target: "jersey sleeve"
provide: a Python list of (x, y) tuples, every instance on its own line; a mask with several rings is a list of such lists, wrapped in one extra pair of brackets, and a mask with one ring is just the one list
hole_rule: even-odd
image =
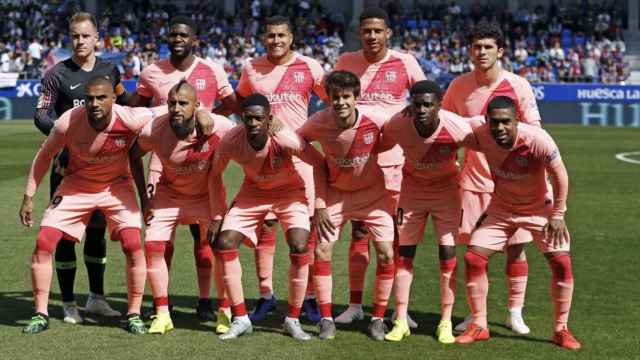
[(216, 77), (216, 83), (218, 84), (217, 95), (218, 98), (221, 99), (233, 94), (233, 89), (228, 79), (227, 75), (224, 71), (220, 65), (214, 64), (213, 68), (214, 74)]
[(252, 92), (249, 76), (248, 68), (251, 66), (250, 61), (247, 61), (243, 67), (242, 70), (240, 79), (236, 87), (236, 92), (239, 96), (244, 97), (248, 97)]
[(148, 98), (153, 98), (153, 87), (149, 78), (150, 77), (151, 67), (144, 69), (141, 73), (140, 77), (136, 91), (139, 95)]
[(117, 97), (116, 99), (116, 103), (122, 105), (126, 105), (129, 97), (123, 83), (122, 84), (120, 73), (116, 66), (112, 64), (111, 78), (113, 79), (114, 90)]
[(143, 127), (138, 136), (137, 140), (138, 146), (145, 152), (153, 151), (152, 132), (153, 126), (153, 122), (149, 122)]
[(54, 156), (63, 149), (66, 143), (66, 130), (68, 126), (68, 118), (72, 109), (62, 116), (61, 119), (55, 123), (55, 125), (47, 138), (38, 151), (34, 159), (29, 172), (25, 194), (32, 197), (35, 195), (38, 185), (46, 174)]
[(460, 114), (459, 110), (458, 112), (454, 101), (454, 96), (453, 94), (455, 93), (456, 81), (454, 80), (449, 86), (444, 95), (442, 102), (442, 109), (455, 113)]
[(416, 82), (421, 81), (426, 79), (425, 75), (422, 69), (413, 55), (408, 54), (404, 61), (409, 77), (410, 86), (413, 86)]
[(166, 106), (160, 106), (151, 108), (139, 107), (121, 107), (122, 111), (118, 114), (125, 123), (130, 130), (134, 132), (139, 132), (143, 127), (149, 123), (158, 116), (165, 115), (168, 111)]
[(563, 218), (566, 211), (566, 206), (569, 189), (568, 173), (560, 155), (560, 151), (550, 135), (543, 130), (536, 147), (534, 149), (536, 157), (540, 158), (544, 161), (546, 170), (551, 180), (553, 188), (553, 203), (552, 218)]
[(318, 140), (318, 135), (317, 128), (316, 119), (319, 114), (320, 113), (316, 113), (303, 124), (303, 126), (298, 129), (297, 132), (302, 138), (304, 140), (308, 142), (312, 142), (313, 141)]
[(520, 113), (522, 117), (522, 121), (527, 124), (536, 126), (541, 127), (541, 118), (535, 96), (531, 87), (528, 82), (524, 82), (520, 87), (521, 87), (519, 103), (520, 107)]
[(40, 95), (38, 99), (34, 116), (34, 121), (35, 125), (43, 134), (48, 135), (54, 126), (53, 112), (58, 96), (59, 82), (55, 72), (56, 66), (46, 73), (41, 82)]
[(309, 66), (314, 80), (313, 85), (313, 91), (322, 101), (327, 102), (328, 98), (324, 88), (324, 83), (325, 73), (322, 67), (319, 63), (315, 62), (309, 62)]

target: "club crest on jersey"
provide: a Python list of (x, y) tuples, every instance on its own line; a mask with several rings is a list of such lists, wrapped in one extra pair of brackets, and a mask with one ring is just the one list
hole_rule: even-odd
[(528, 161), (526, 157), (522, 156), (518, 156), (515, 158), (515, 162), (521, 167), (525, 167), (528, 165)]
[(368, 132), (363, 135), (363, 140), (366, 145), (369, 145), (373, 143), (374, 141), (374, 133), (372, 132)]
[(305, 76), (303, 72), (302, 72), (297, 71), (293, 73), (294, 82), (299, 84), (304, 82)]
[(386, 71), (385, 74), (385, 81), (388, 82), (393, 82), (396, 80), (397, 76), (396, 72), (394, 71)]
[(197, 79), (196, 82), (196, 89), (199, 90), (205, 90), (206, 88), (206, 80), (204, 79)]

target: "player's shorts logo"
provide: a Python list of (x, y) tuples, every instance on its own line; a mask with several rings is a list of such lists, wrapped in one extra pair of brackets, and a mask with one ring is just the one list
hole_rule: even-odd
[(363, 140), (366, 145), (368, 145), (372, 144), (374, 140), (374, 136), (373, 132), (368, 132), (363, 136)]
[(114, 142), (115, 145), (120, 148), (124, 148), (126, 145), (126, 139), (121, 137), (115, 139)]
[(204, 79), (197, 79), (196, 82), (196, 89), (199, 90), (205, 90), (206, 88), (206, 80)]
[(528, 165), (528, 161), (526, 157), (522, 156), (517, 156), (515, 159), (516, 163), (521, 167), (525, 167)]
[(58, 195), (51, 200), (50, 207), (51, 209), (55, 209), (61, 202), (62, 200), (62, 196)]
[(205, 153), (207, 153), (209, 150), (209, 144), (208, 142), (204, 142), (201, 146), (198, 152)]
[(439, 151), (441, 155), (447, 155), (452, 152), (450, 151), (452, 150), (450, 145), (444, 145), (439, 148)]
[(293, 74), (294, 82), (299, 84), (304, 82), (304, 79), (305, 77), (303, 72), (294, 72)]
[(209, 164), (210, 163), (206, 160), (200, 160), (197, 165), (198, 166), (198, 170), (202, 171), (208, 168)]
[(396, 72), (394, 71), (386, 71), (385, 74), (385, 81), (388, 82), (393, 82), (396, 80), (397, 76)]

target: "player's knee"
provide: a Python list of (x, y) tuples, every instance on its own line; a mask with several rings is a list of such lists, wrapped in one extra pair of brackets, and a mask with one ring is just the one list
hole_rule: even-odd
[(214, 243), (214, 249), (219, 250), (229, 250), (236, 249), (239, 245), (243, 238), (243, 235), (237, 232), (228, 230), (222, 232), (218, 237)]
[(58, 230), (53, 228), (47, 227), (41, 227), (36, 242), (36, 246), (35, 251), (46, 252), (52, 254), (57, 245), (60, 241), (62, 237), (62, 233)]
[(572, 266), (571, 258), (569, 252), (558, 252), (560, 253), (544, 254), (547, 258), (553, 274), (554, 279), (562, 281), (568, 281), (573, 279)]
[(416, 253), (417, 247), (416, 245), (409, 245), (407, 246), (399, 246), (398, 250), (398, 254), (395, 255), (408, 258), (414, 258)]
[(377, 259), (378, 263), (388, 263), (393, 262), (394, 256), (393, 247), (391, 242), (388, 242), (388, 245), (385, 241), (385, 243), (382, 243), (376, 248), (377, 252)]
[(456, 256), (455, 250), (455, 246), (439, 245), (439, 260), (448, 260)]
[(287, 230), (286, 235), (287, 240), (290, 249), (290, 253), (294, 254), (298, 254), (306, 252), (309, 238), (309, 233), (307, 230), (299, 228), (293, 228)]
[(332, 250), (329, 246), (317, 245), (314, 252), (315, 257), (315, 261), (330, 261), (332, 256)]
[(369, 234), (368, 230), (364, 224), (363, 222), (356, 221), (352, 221), (352, 238), (355, 240), (363, 239), (364, 238)]
[(470, 272), (473, 273), (485, 272), (488, 261), (488, 257), (482, 254), (469, 249), (464, 255), (465, 265)]
[(144, 245), (145, 251), (145, 252), (148, 256), (155, 255), (164, 255), (167, 243), (163, 241), (145, 241)]
[(122, 250), (125, 254), (129, 254), (133, 253), (142, 249), (141, 242), (140, 230), (131, 228), (132, 229), (125, 229), (121, 230), (119, 235), (121, 242), (121, 246)]

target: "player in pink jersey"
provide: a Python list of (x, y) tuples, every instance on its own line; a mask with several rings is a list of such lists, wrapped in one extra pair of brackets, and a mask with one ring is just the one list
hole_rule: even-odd
[(272, 125), (273, 117), (270, 113), (269, 100), (263, 95), (257, 93), (244, 98), (241, 105), (243, 126), (239, 126), (232, 130), (224, 137), (216, 154), (212, 174), (218, 175), (223, 172), (230, 160), (236, 161), (242, 168), (245, 174), (245, 179), (230, 209), (225, 216), (218, 239), (213, 244), (218, 259), (222, 264), (224, 279), (232, 307), (234, 319), (228, 332), (219, 337), (223, 340), (229, 340), (252, 331), (252, 324), (245, 307), (241, 280), (242, 272), (237, 250), (241, 243), (247, 241), (254, 247), (257, 243), (257, 231), (269, 213), (274, 213), (282, 226), (290, 251), (288, 314), (283, 324), (284, 330), (297, 340), (308, 340), (312, 337), (302, 329), (298, 319), (306, 291), (309, 267), (307, 248), (310, 226), (307, 201), (305, 195), (304, 182), (294, 166), (293, 160), (294, 156), (314, 164), (318, 174), (323, 172), (322, 155), (289, 129), (273, 130)]
[[(130, 104), (137, 106), (161, 105), (167, 102), (169, 90), (179, 82), (184, 79), (196, 89), (196, 95), (202, 107), (208, 110), (215, 109), (215, 113), (227, 115), (234, 111), (236, 100), (233, 90), (222, 67), (208, 60), (195, 56), (194, 49), (197, 43), (197, 29), (195, 24), (190, 18), (183, 16), (176, 16), (171, 20), (168, 41), (170, 52), (170, 57), (144, 69), (141, 75), (137, 90), (131, 97)], [(199, 298), (196, 313), (202, 321), (214, 319), (213, 308), (209, 297), (210, 287), (211, 265), (213, 261), (213, 256), (206, 243), (199, 235), (199, 225), (191, 224), (190, 229), (194, 242), (194, 252), (199, 288)], [(162, 173), (162, 164), (156, 155), (152, 155), (149, 167), (148, 186), (150, 194), (153, 194)], [(166, 261), (170, 268), (173, 252), (173, 243), (169, 242), (166, 248)], [(223, 323), (226, 323), (225, 312), (219, 310), (218, 314)], [(222, 288), (216, 287), (219, 299), (223, 292)], [(221, 283), (221, 279), (217, 276), (217, 283)], [(215, 103), (221, 103), (217, 108)], [(224, 324), (219, 329), (223, 330)]]
[[(522, 248), (531, 239), (545, 256), (552, 271), (551, 294), (555, 323), (552, 342), (564, 348), (577, 350), (582, 346), (567, 327), (573, 291), (573, 276), (569, 247), (570, 237), (564, 220), (569, 183), (567, 172), (556, 144), (550, 136), (540, 127), (519, 123), (516, 102), (509, 97), (499, 96), (490, 101), (487, 110), (487, 123), (479, 126), (473, 125), (477, 143), (472, 147), (485, 154), (492, 175), (495, 180), (494, 196), (472, 235), (465, 257), (465, 287), (473, 318), (465, 333), (456, 338), (457, 343), (469, 343), (489, 339), (486, 302), (488, 290), (487, 264), (490, 256), (506, 247)], [(548, 199), (547, 173), (551, 179), (554, 199)], [(512, 237), (517, 230), (526, 231), (530, 237)]]
[(126, 259), (128, 293), (127, 330), (135, 334), (146, 333), (146, 328), (140, 316), (140, 310), (144, 288), (146, 269), (140, 236), (140, 214), (128, 168), (127, 152), (139, 130), (156, 115), (150, 108), (128, 108), (113, 104), (116, 98), (111, 80), (104, 77), (93, 77), (86, 85), (85, 106), (72, 109), (66, 112), (57, 120), (51, 133), (36, 155), (31, 168), (20, 212), (22, 225), (33, 227), (32, 211), (33, 205), (32, 199), (54, 156), (66, 146), (69, 152), (70, 161), (63, 181), (57, 190), (44, 214), (32, 258), (32, 279), (35, 307), (35, 314), (22, 332), (33, 334), (48, 329), (48, 299), (52, 276), (52, 253), (61, 238), (79, 242), (89, 221), (92, 211), (101, 210), (106, 217), (112, 240), (120, 240)]
[(386, 329), (383, 318), (392, 288), (395, 270), (393, 255), (394, 226), (387, 192), (384, 187), (384, 176), (378, 164), (378, 153), (385, 149), (379, 143), (382, 126), (386, 119), (378, 113), (373, 113), (357, 108), (356, 103), (360, 89), (360, 82), (355, 74), (345, 71), (335, 71), (327, 77), (325, 85), (330, 101), (330, 107), (313, 115), (298, 132), (307, 140), (318, 142), (322, 147), (328, 172), (328, 181), (324, 184), (317, 183), (314, 221), (319, 233), (319, 242), (315, 251), (314, 281), (321, 314), (319, 335), (321, 339), (334, 339), (336, 330), (332, 314), (332, 286), (331, 263), (333, 248), (344, 223), (349, 220), (361, 220), (372, 235), (377, 255), (377, 264), (372, 317), (368, 332), (374, 340), (383, 340)]
[[(359, 32), (362, 50), (355, 52), (348, 52), (341, 55), (335, 67), (336, 70), (347, 70), (357, 75), (360, 79), (362, 88), (358, 103), (359, 108), (384, 114), (387, 120), (406, 107), (409, 88), (418, 81), (426, 79), (416, 59), (411, 55), (386, 48), (391, 34), (387, 12), (379, 8), (367, 8), (361, 13)], [(362, 303), (362, 295), (369, 258), (369, 241), (370, 237), (362, 223), (352, 222), (352, 233), (349, 260), (350, 305), (347, 310), (336, 318), (337, 323), (350, 323), (354, 320), (363, 318)], [(390, 192), (394, 214), (400, 192), (400, 186), (402, 179), (402, 165), (404, 161), (401, 148), (397, 146), (392, 149), (379, 155), (379, 162), (385, 176), (386, 189)], [(410, 318), (411, 326), (417, 326)]]
[(453, 113), (440, 109), (442, 93), (438, 85), (431, 81), (424, 80), (416, 83), (411, 89), (411, 104), (409, 113), (400, 111), (384, 126), (383, 143), (399, 144), (403, 151), (405, 158), (402, 187), (397, 215), (397, 223), (399, 235), (399, 245), (396, 256), (396, 272), (395, 287), (397, 314), (393, 329), (384, 338), (390, 341), (400, 341), (411, 334), (406, 318), (413, 275), (413, 263), (418, 243), (422, 241), (427, 220), (431, 215), (437, 235), (440, 265), (441, 320), (435, 333), (441, 343), (451, 343), (455, 342), (451, 320), (456, 288), (456, 261), (455, 246), (460, 219), (461, 207), (459, 188), (459, 173), (457, 163), (457, 150), (475, 139), (471, 129), (466, 120)]
[[(533, 91), (526, 80), (514, 74), (502, 69), (498, 61), (504, 52), (503, 37), (500, 29), (493, 25), (481, 22), (472, 29), (469, 36), (470, 54), (476, 70), (457, 77), (450, 85), (443, 99), (443, 109), (454, 112), (464, 117), (485, 115), (487, 106), (491, 99), (497, 96), (507, 96), (513, 98), (517, 105), (518, 115), (522, 122), (539, 126), (541, 121)], [(462, 220), (459, 235), (462, 244), (468, 243), (472, 231), (489, 204), (494, 188), (493, 181), (485, 158), (483, 154), (467, 149), (461, 176), (462, 200)], [(513, 248), (507, 251), (506, 273), (509, 297), (507, 306), (509, 311), (507, 326), (517, 333), (526, 334), (529, 330), (522, 317), (528, 273), (528, 265), (524, 251)], [(468, 316), (463, 323), (457, 325), (455, 330), (464, 331), (471, 318)], [(531, 236), (526, 231), (517, 231), (514, 236), (519, 237)]]
[[(130, 162), (147, 224), (145, 232), (145, 247), (148, 265), (148, 275), (152, 290), (156, 314), (148, 332), (162, 334), (174, 328), (168, 306), (168, 295), (169, 278), (167, 264), (164, 257), (166, 244), (173, 240), (175, 230), (178, 224), (198, 224), (200, 228), (200, 240), (203, 244), (194, 248), (196, 259), (207, 258), (202, 252), (212, 254), (207, 235), (207, 230), (211, 219), (219, 226), (226, 207), (226, 194), (223, 187), (220, 192), (210, 194), (208, 184), (211, 159), (221, 138), (234, 124), (222, 116), (214, 116), (214, 127), (212, 133), (204, 137), (196, 128), (196, 110), (199, 105), (196, 95), (196, 89), (183, 80), (170, 90), (168, 97), (169, 114), (160, 118), (144, 127), (130, 152)], [(149, 201), (145, 184), (142, 157), (149, 151), (153, 151), (162, 163), (162, 174), (153, 198)], [(211, 276), (199, 276), (200, 286), (208, 288), (211, 281)], [(229, 308), (222, 296), (220, 308)], [(213, 263), (208, 263), (208, 272), (202, 275), (211, 274)], [(220, 283), (218, 287), (224, 290), (224, 285)], [(217, 181), (221, 181), (219, 173)]]
[[(315, 60), (295, 52), (291, 48), (293, 41), (292, 27), (287, 17), (275, 16), (266, 20), (264, 42), (267, 54), (263, 56), (247, 61), (242, 70), (242, 74), (236, 90), (239, 100), (253, 93), (261, 93), (269, 99), (272, 114), (292, 130), (298, 130), (308, 118), (308, 106), (312, 92), (322, 99), (327, 99), (322, 84), (324, 73), (321, 65)], [(249, 315), (253, 322), (264, 319), (268, 313), (275, 309), (276, 298), (273, 292), (273, 259), (275, 251), (275, 222), (272, 213), (262, 228), (255, 251), (256, 265), (261, 297), (255, 308)], [(306, 163), (295, 158), (294, 163), (305, 182), (306, 195), (310, 206), (309, 213), (313, 214), (314, 190), (312, 181), (313, 169)], [(312, 277), (310, 276), (309, 288), (303, 305), (303, 309), (308, 319), (314, 323), (318, 322), (320, 318), (313, 292)], [(312, 257), (316, 236), (315, 230), (310, 237), (309, 253)], [(310, 274), (314, 271), (311, 267)]]

